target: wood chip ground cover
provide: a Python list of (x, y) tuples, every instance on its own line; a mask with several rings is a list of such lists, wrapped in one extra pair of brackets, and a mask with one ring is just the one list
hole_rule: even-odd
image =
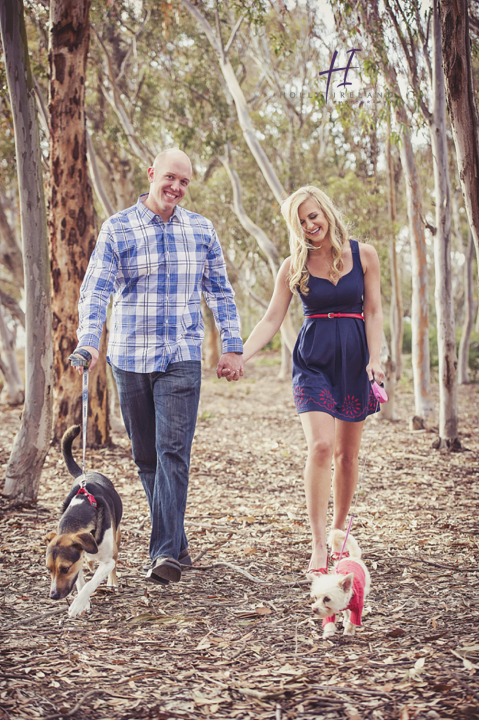
[[(231, 384), (205, 376), (193, 449), (187, 523), (191, 554), (200, 558), (179, 584), (161, 588), (144, 583), (149, 533), (147, 506), (126, 438), (117, 421), (113, 447), (88, 453), (88, 466), (109, 475), (124, 501), (123, 537), (118, 570), (121, 590), (116, 594), (102, 586), (93, 597), (91, 614), (73, 621), (66, 616), (69, 599), (56, 604), (49, 600), (43, 536), (55, 527), (70, 480), (57, 447), (51, 449), (44, 468), (38, 506), (16, 508), (1, 500), (2, 663), (0, 677), (0, 708), (4, 718), (172, 719), (177, 718), (271, 718), (430, 719), (479, 717), (478, 555), (478, 443), (479, 385), (460, 388), (461, 453), (440, 453), (431, 449), (434, 432), (409, 432), (407, 419), (414, 413), (411, 386), (407, 379), (398, 387), (398, 423), (367, 419), (361, 457), (367, 461), (353, 528), (373, 578), (362, 627), (355, 638), (322, 639), (320, 624), (312, 617), (305, 571), (309, 557), (309, 536), (301, 478), (306, 446), (292, 400), (290, 382), (276, 379), (277, 369), (262, 358), (241, 383)], [(0, 466), (5, 467), (20, 415), (19, 411), (0, 406)]]

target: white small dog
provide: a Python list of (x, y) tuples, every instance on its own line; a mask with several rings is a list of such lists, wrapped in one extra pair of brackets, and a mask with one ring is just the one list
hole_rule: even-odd
[[(354, 635), (356, 626), (361, 626), (361, 617), (364, 605), (364, 600), (370, 590), (370, 575), (365, 565), (361, 560), (361, 551), (357, 542), (353, 536), (349, 534), (345, 550), (345, 557), (335, 564), (333, 572), (327, 575), (308, 574), (307, 577), (312, 580), (311, 595), (313, 601), (312, 608), (313, 612), (323, 619), (323, 639), (335, 634), (335, 615), (342, 611), (343, 615), (344, 635)], [(329, 535), (328, 544), (333, 554), (340, 554), (345, 538), (345, 532), (334, 528)]]

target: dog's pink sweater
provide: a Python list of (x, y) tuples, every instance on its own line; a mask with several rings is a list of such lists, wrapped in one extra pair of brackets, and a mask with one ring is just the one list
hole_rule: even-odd
[[(340, 562), (335, 571), (342, 575), (346, 575), (350, 573), (354, 573), (353, 588), (353, 595), (346, 609), (350, 611), (350, 622), (357, 626), (361, 626), (361, 618), (364, 605), (364, 591), (366, 579), (365, 572), (361, 565), (353, 560), (343, 558)], [(335, 615), (323, 619), (322, 624), (323, 627), (330, 622), (335, 622)]]

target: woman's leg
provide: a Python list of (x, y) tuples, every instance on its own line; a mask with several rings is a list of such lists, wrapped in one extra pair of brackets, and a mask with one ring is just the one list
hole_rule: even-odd
[(336, 419), (335, 424), (333, 492), (334, 508), (332, 528), (345, 529), (345, 524), (358, 479), (358, 459), (364, 422), (348, 422)]
[(319, 412), (307, 412), (300, 415), (308, 447), (308, 455), (304, 473), (306, 502), (312, 533), (312, 545), (311, 568), (317, 569), (326, 567), (327, 556), (326, 537), (326, 528), (327, 512), (331, 486), (331, 465), (334, 447), (335, 427), (335, 421), (333, 417), (325, 413)]

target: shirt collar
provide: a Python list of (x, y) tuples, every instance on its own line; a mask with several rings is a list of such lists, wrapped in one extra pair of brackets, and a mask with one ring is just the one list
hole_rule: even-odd
[[(144, 200), (148, 197), (149, 193), (144, 193), (139, 196), (137, 203), (137, 209), (140, 216), (143, 220), (147, 223), (153, 222), (155, 218), (159, 217), (159, 221), (165, 224), (161, 217), (152, 212), (144, 203)], [(178, 204), (175, 208), (170, 220), (180, 221), (181, 213), (182, 208)]]

